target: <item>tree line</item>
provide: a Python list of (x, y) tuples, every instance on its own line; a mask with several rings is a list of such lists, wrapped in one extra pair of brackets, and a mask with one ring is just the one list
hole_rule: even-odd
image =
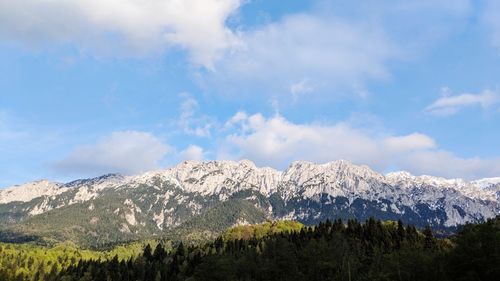
[(115, 258), (122, 260), (128, 260), (134, 257), (141, 255), (146, 244), (156, 246), (157, 241), (149, 240), (141, 242), (135, 242), (122, 245), (118, 245), (109, 250), (102, 251), (82, 249), (73, 243), (69, 242), (61, 243), (49, 247), (28, 243), (17, 244), (11, 243), (0, 243), (0, 281), (34, 281), (55, 280), (60, 272), (71, 265), (75, 265), (82, 260), (99, 260), (103, 261)]
[[(90, 280), (106, 281), (111, 280), (138, 281), (227, 280), (409, 280), (496, 280), (500, 274), (500, 217), (479, 224), (464, 226), (457, 235), (447, 238), (435, 238), (429, 226), (420, 232), (413, 226), (406, 226), (401, 222), (384, 222), (371, 218), (364, 223), (354, 220), (343, 221), (339, 220), (327, 221), (313, 227), (302, 227), (298, 230), (275, 232), (271, 232), (267, 235), (247, 235), (252, 229), (244, 229), (245, 235), (224, 235), (209, 243), (201, 245), (187, 245), (180, 243), (171, 250), (166, 250), (160, 243), (154, 248), (148, 245), (141, 256), (121, 260), (117, 257), (106, 261), (91, 259), (78, 261), (45, 280), (83, 281)], [(259, 227), (259, 231), (268, 228)]]

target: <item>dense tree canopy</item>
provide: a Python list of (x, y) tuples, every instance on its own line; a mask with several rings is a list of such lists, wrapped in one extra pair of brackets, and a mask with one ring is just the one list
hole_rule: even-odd
[[(251, 227), (230, 231), (231, 235), (222, 236), (214, 241), (200, 246), (187, 246), (181, 243), (172, 251), (168, 252), (159, 244), (154, 250), (147, 246), (142, 256), (127, 261), (115, 259), (103, 262), (93, 260), (83, 261), (62, 271), (55, 280), (149, 280), (153, 281), (168, 280), (492, 280), (500, 275), (500, 223), (499, 219), (489, 221), (483, 224), (466, 226), (460, 234), (450, 239), (436, 239), (429, 228), (419, 232), (414, 226), (405, 226), (400, 222), (383, 222), (370, 218), (363, 224), (351, 219), (345, 224), (340, 220), (324, 222), (315, 227), (303, 227), (297, 230), (273, 232), (277, 227), (272, 225)], [(269, 229), (265, 236), (261, 233), (262, 229)], [(238, 237), (238, 233), (244, 233), (243, 237)]]
[(345, 222), (338, 220), (325, 222), (313, 227), (307, 227), (295, 222), (268, 222), (259, 225), (239, 226), (231, 229), (214, 241), (201, 245), (189, 245), (180, 243), (171, 248), (170, 244), (146, 243), (141, 255), (133, 255), (139, 245), (117, 248), (112, 251), (100, 252), (79, 249), (69, 244), (49, 248), (27, 245), (0, 244), (0, 280), (65, 280), (121, 280), (136, 281), (187, 280), (476, 280), (495, 280), (500, 274), (500, 217), (477, 225), (466, 225), (457, 236), (446, 238), (435, 238), (430, 227), (419, 232), (414, 226), (406, 226), (400, 222), (386, 222), (370, 219), (363, 223), (353, 220)]
[(99, 260), (103, 261), (107, 260), (111, 260), (115, 257), (120, 260), (124, 260), (141, 255), (145, 245), (157, 245), (156, 241), (146, 241), (139, 243), (132, 243), (115, 247), (106, 251), (99, 251), (82, 249), (70, 242), (57, 244), (51, 247), (41, 246), (28, 243), (22, 244), (16, 244), (0, 243), (0, 281), (18, 280), (20, 281), (24, 280), (35, 281), (54, 280), (60, 271), (78, 263), (83, 260)]

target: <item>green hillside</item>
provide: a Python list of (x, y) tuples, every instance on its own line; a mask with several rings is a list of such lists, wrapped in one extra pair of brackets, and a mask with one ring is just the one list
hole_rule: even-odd
[(175, 241), (182, 241), (186, 243), (206, 242), (215, 238), (229, 228), (239, 224), (254, 224), (264, 222), (267, 218), (263, 211), (256, 207), (251, 202), (240, 199), (232, 199), (219, 204), (210, 209), (205, 213), (194, 217), (173, 230), (164, 235), (167, 239)]
[[(228, 231), (225, 239), (219, 238), (212, 242), (194, 247), (187, 247), (183, 244), (178, 245), (173, 251), (167, 251), (158, 245), (154, 251), (147, 247), (143, 255), (130, 262), (108, 261), (101, 262), (91, 261), (84, 262), (61, 272), (54, 280), (138, 280), (142, 281), (183, 280), (314, 280), (355, 280), (359, 281), (386, 280), (444, 281), (461, 280), (496, 280), (500, 274), (500, 217), (478, 225), (468, 225), (457, 235), (449, 239), (439, 239), (434, 237), (429, 227), (419, 233), (414, 226), (404, 226), (401, 222), (385, 224), (372, 218), (362, 224), (354, 220), (350, 220), (345, 224), (339, 220), (332, 222), (321, 223), (315, 227), (302, 227), (290, 232), (285, 231), (274, 233), (268, 224), (245, 228), (245, 230), (268, 229), (261, 238), (237, 239), (242, 232), (240, 227)], [(290, 227), (290, 223), (284, 223), (282, 230)]]
[[(143, 250), (146, 245), (156, 246), (159, 242), (152, 241), (146, 241), (120, 245), (106, 251), (99, 251), (83, 249), (74, 244), (69, 242), (63, 243), (59, 243), (51, 247), (40, 246), (30, 243), (20, 244), (0, 243), (0, 280), (32, 280), (37, 281), (52, 280), (56, 277), (57, 273), (81, 261), (90, 260), (98, 260), (102, 261), (111, 260), (116, 257), (119, 260), (128, 260), (142, 254)], [(169, 244), (163, 244), (167, 249)]]

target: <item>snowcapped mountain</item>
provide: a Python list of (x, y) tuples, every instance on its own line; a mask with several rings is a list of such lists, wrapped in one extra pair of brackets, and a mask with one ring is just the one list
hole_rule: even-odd
[(214, 221), (204, 226), (206, 232), (222, 221), (228, 225), (244, 222), (255, 222), (266, 219), (295, 219), (305, 223), (313, 223), (330, 218), (356, 218), (362, 220), (372, 216), (384, 219), (398, 219), (421, 226), (428, 224), (436, 228), (448, 228), (469, 222), (477, 222), (500, 214), (500, 178), (493, 178), (469, 182), (461, 179), (449, 179), (427, 176), (414, 176), (406, 172), (398, 172), (382, 175), (365, 166), (358, 166), (343, 160), (322, 164), (301, 161), (293, 162), (284, 172), (266, 167), (257, 167), (250, 160), (238, 161), (183, 162), (172, 168), (131, 176), (111, 174), (91, 179), (78, 180), (65, 184), (48, 182), (44, 180), (0, 190), (0, 221), (5, 227), (4, 231), (51, 237), (57, 240), (72, 239), (102, 243), (162, 235), (180, 227), (198, 227), (204, 221)]

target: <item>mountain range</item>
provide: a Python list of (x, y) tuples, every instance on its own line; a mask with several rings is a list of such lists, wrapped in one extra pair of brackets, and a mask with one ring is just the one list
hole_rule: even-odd
[(150, 238), (159, 238), (201, 240), (214, 237), (228, 227), (240, 224), (256, 223), (268, 220), (296, 220), (308, 225), (335, 218), (364, 220), (372, 216), (386, 220), (398, 220), (421, 227), (428, 225), (439, 231), (451, 231), (458, 226), (470, 222), (480, 222), (500, 214), (500, 177), (471, 181), (425, 176), (414, 176), (407, 172), (395, 172), (384, 175), (376, 172), (366, 166), (359, 166), (343, 160), (320, 164), (302, 161), (293, 162), (283, 172), (267, 167), (258, 167), (249, 160), (236, 161), (213, 161), (207, 162), (185, 161), (174, 167), (133, 176), (110, 174), (90, 179), (82, 179), (66, 183), (59, 183), (41, 180), (0, 190), (0, 240), (7, 241), (41, 240), (46, 242), (71, 240), (82, 245), (99, 247), (113, 243)]

